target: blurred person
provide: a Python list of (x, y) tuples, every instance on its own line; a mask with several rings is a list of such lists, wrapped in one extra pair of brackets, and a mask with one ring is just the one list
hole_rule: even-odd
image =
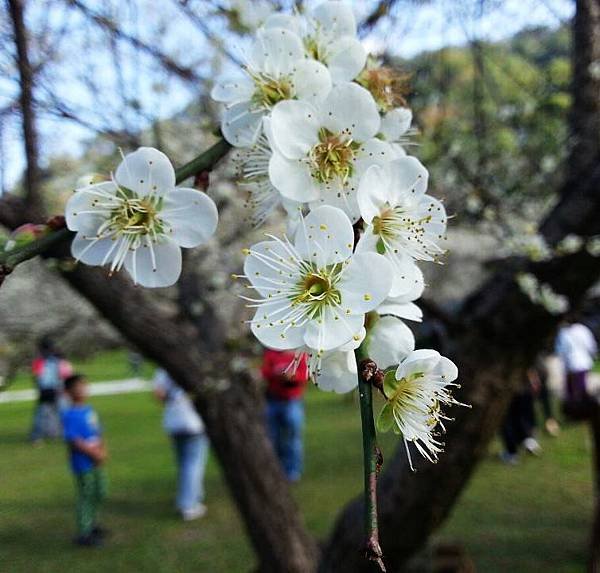
[(548, 368), (546, 362), (547, 357), (540, 355), (536, 360), (534, 366), (530, 371), (529, 375), (534, 393), (534, 398), (540, 403), (542, 411), (544, 428), (549, 435), (555, 437), (560, 433), (560, 426), (553, 414), (552, 407), (551, 396), (548, 383), (549, 375)]
[(521, 386), (512, 398), (501, 429), (501, 435), (504, 447), (501, 458), (507, 464), (517, 464), (519, 448), (523, 446), (526, 451), (533, 455), (541, 455), (542, 448), (534, 436), (535, 422), (534, 399), (535, 384), (538, 379), (535, 374), (535, 370), (531, 368), (527, 370)]
[(563, 323), (558, 333), (555, 346), (555, 351), (563, 363), (566, 376), (566, 400), (571, 401), (582, 401), (588, 397), (587, 384), (587, 375), (592, 368), (597, 351), (597, 343), (590, 329), (586, 326), (574, 320), (570, 320)]
[(132, 373), (136, 378), (141, 376), (142, 370), (144, 360), (142, 355), (134, 350), (130, 350), (127, 355), (129, 366)]
[(303, 445), (304, 405), (303, 396), (309, 376), (306, 354), (297, 358), (293, 351), (282, 351), (266, 349), (264, 353), (262, 368), (262, 375), (268, 385), (266, 394), (267, 404), (267, 418), (269, 433), (274, 447), (288, 480), (292, 482), (298, 481), (301, 477), (303, 469)]
[(106, 481), (103, 466), (107, 458), (107, 451), (102, 435), (97, 412), (87, 403), (88, 395), (88, 382), (82, 374), (75, 374), (68, 377), (64, 382), (65, 392), (72, 403), (61, 413), (64, 429), (64, 438), (69, 448), (71, 469), (75, 477), (77, 495), (76, 514), (77, 531), (76, 544), (89, 547), (101, 545), (107, 531), (98, 525), (97, 518), (99, 507), (106, 495)]
[(166, 371), (158, 369), (154, 378), (154, 394), (164, 405), (163, 427), (171, 439), (177, 462), (178, 478), (176, 502), (176, 506), (184, 521), (190, 521), (203, 517), (206, 513), (204, 485), (204, 478), (208, 455), (209, 441), (205, 431), (204, 423), (196, 411), (191, 400), (185, 391), (176, 385)]
[(34, 413), (30, 438), (33, 444), (39, 444), (43, 438), (58, 438), (61, 432), (61, 428), (59, 408), (63, 383), (66, 378), (72, 374), (72, 368), (69, 362), (62, 358), (50, 338), (42, 338), (38, 347), (38, 354), (32, 363), (31, 369), (38, 394), (38, 398)]

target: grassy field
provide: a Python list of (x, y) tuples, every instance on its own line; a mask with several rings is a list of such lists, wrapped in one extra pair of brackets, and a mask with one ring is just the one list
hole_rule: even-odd
[[(36, 449), (25, 443), (32, 403), (0, 404), (0, 569), (3, 573), (76, 571), (81, 572), (182, 572), (191, 571), (224, 572), (251, 571), (254, 558), (214, 460), (210, 461), (207, 480), (209, 514), (199, 522), (184, 524), (175, 519), (172, 508), (174, 470), (169, 445), (160, 428), (160, 410), (148, 393), (95, 398), (94, 403), (101, 415), (110, 447), (110, 498), (105, 506), (104, 521), (114, 534), (109, 544), (101, 550), (80, 550), (69, 544), (73, 533), (73, 489), (62, 444), (48, 444)], [(583, 571), (592, 495), (589, 454), (585, 429), (579, 426), (566, 427), (558, 440), (544, 439), (544, 455), (539, 459), (525, 458), (518, 467), (506, 467), (497, 462), (493, 445), (489, 459), (482, 463), (451, 517), (436, 539), (463, 543), (475, 561), (478, 570), (486, 573), (550, 571), (560, 573)], [(311, 389), (307, 399), (307, 473), (295, 491), (311, 532), (325, 537), (341, 504), (359, 492), (361, 487), (359, 421), (356, 406), (351, 398), (334, 396)], [(115, 377), (117, 354), (109, 358), (113, 369), (105, 378)], [(100, 365), (87, 365), (84, 370), (100, 374)], [(384, 440), (384, 450), (390, 452), (394, 442), (392, 438)]]

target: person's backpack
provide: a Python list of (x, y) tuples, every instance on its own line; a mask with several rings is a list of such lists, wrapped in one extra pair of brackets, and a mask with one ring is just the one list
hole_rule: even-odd
[(49, 357), (44, 360), (42, 369), (37, 378), (37, 382), (40, 390), (55, 390), (59, 387), (61, 382), (60, 373), (60, 360), (56, 357)]

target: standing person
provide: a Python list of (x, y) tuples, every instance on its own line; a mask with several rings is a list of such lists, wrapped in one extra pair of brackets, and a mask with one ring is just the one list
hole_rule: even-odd
[(209, 443), (202, 420), (196, 411), (189, 397), (184, 390), (177, 386), (165, 370), (160, 369), (155, 373), (154, 384), (154, 392), (158, 399), (164, 403), (163, 427), (170, 436), (172, 441), (176, 457), (178, 472), (178, 478), (176, 506), (184, 521), (189, 521), (203, 517), (207, 511), (204, 502), (204, 477), (208, 454)]
[(99, 507), (106, 494), (106, 484), (103, 465), (108, 457), (97, 414), (88, 401), (88, 386), (85, 377), (75, 373), (64, 381), (65, 391), (71, 402), (70, 406), (64, 410), (62, 416), (65, 440), (69, 447), (71, 468), (75, 478), (77, 493), (77, 505), (76, 510), (78, 535), (74, 542), (82, 546), (96, 546), (102, 543), (106, 531), (97, 524), (97, 515)]
[(306, 354), (297, 359), (294, 352), (273, 350), (268, 349), (264, 352), (262, 368), (262, 375), (268, 384), (266, 397), (267, 401), (267, 419), (270, 436), (285, 473), (290, 482), (295, 482), (300, 479), (303, 469), (303, 442), (304, 408), (303, 396), (309, 376)]
[(587, 391), (587, 374), (592, 369), (597, 349), (597, 343), (590, 329), (583, 324), (574, 321), (565, 323), (560, 329), (556, 341), (555, 350), (563, 364), (566, 375), (566, 400), (575, 401), (585, 400), (588, 396)]
[(507, 464), (517, 464), (519, 447), (522, 445), (527, 452), (533, 455), (539, 455), (542, 449), (534, 435), (535, 426), (534, 393), (536, 381), (535, 370), (531, 368), (527, 370), (521, 386), (512, 398), (501, 429), (501, 435), (504, 447), (501, 458)]
[(553, 414), (550, 390), (548, 384), (549, 374), (545, 355), (539, 355), (536, 360), (534, 365), (529, 374), (534, 392), (534, 396), (541, 404), (544, 426), (545, 430), (550, 436), (555, 437), (560, 433), (560, 426)]
[(61, 431), (59, 409), (59, 402), (61, 395), (63, 381), (72, 374), (72, 368), (68, 361), (61, 358), (50, 338), (43, 338), (40, 342), (38, 348), (38, 355), (32, 363), (32, 372), (38, 394), (38, 400), (35, 408), (30, 438), (33, 444), (39, 444), (43, 438), (58, 438)]

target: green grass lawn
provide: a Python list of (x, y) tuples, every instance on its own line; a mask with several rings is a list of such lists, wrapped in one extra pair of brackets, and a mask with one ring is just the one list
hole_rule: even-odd
[[(147, 393), (94, 398), (93, 402), (103, 421), (111, 452), (109, 465), (110, 493), (104, 512), (104, 521), (114, 534), (109, 544), (101, 550), (81, 550), (69, 544), (73, 533), (73, 485), (67, 469), (64, 447), (57, 443), (34, 448), (25, 442), (32, 403), (0, 404), (0, 572), (37, 572), (182, 572), (191, 571), (224, 572), (252, 571), (253, 554), (213, 459), (208, 466), (207, 486), (209, 514), (201, 521), (187, 524), (177, 521), (172, 509), (174, 470), (168, 442), (160, 429), (160, 409)], [(585, 430), (579, 426), (569, 426), (557, 440), (543, 439), (544, 455), (539, 459), (526, 458), (516, 467), (503, 467), (492, 454), (479, 468), (450, 519), (435, 539), (463, 542), (481, 572), (491, 573), (548, 571), (577, 573), (584, 570), (586, 541), (590, 522), (592, 492), (589, 453)], [(307, 465), (305, 479), (294, 489), (312, 533), (325, 537), (342, 503), (361, 490), (359, 419), (354, 399), (326, 394), (310, 388), (307, 401)], [(383, 450), (390, 452), (395, 439), (386, 437)]]

